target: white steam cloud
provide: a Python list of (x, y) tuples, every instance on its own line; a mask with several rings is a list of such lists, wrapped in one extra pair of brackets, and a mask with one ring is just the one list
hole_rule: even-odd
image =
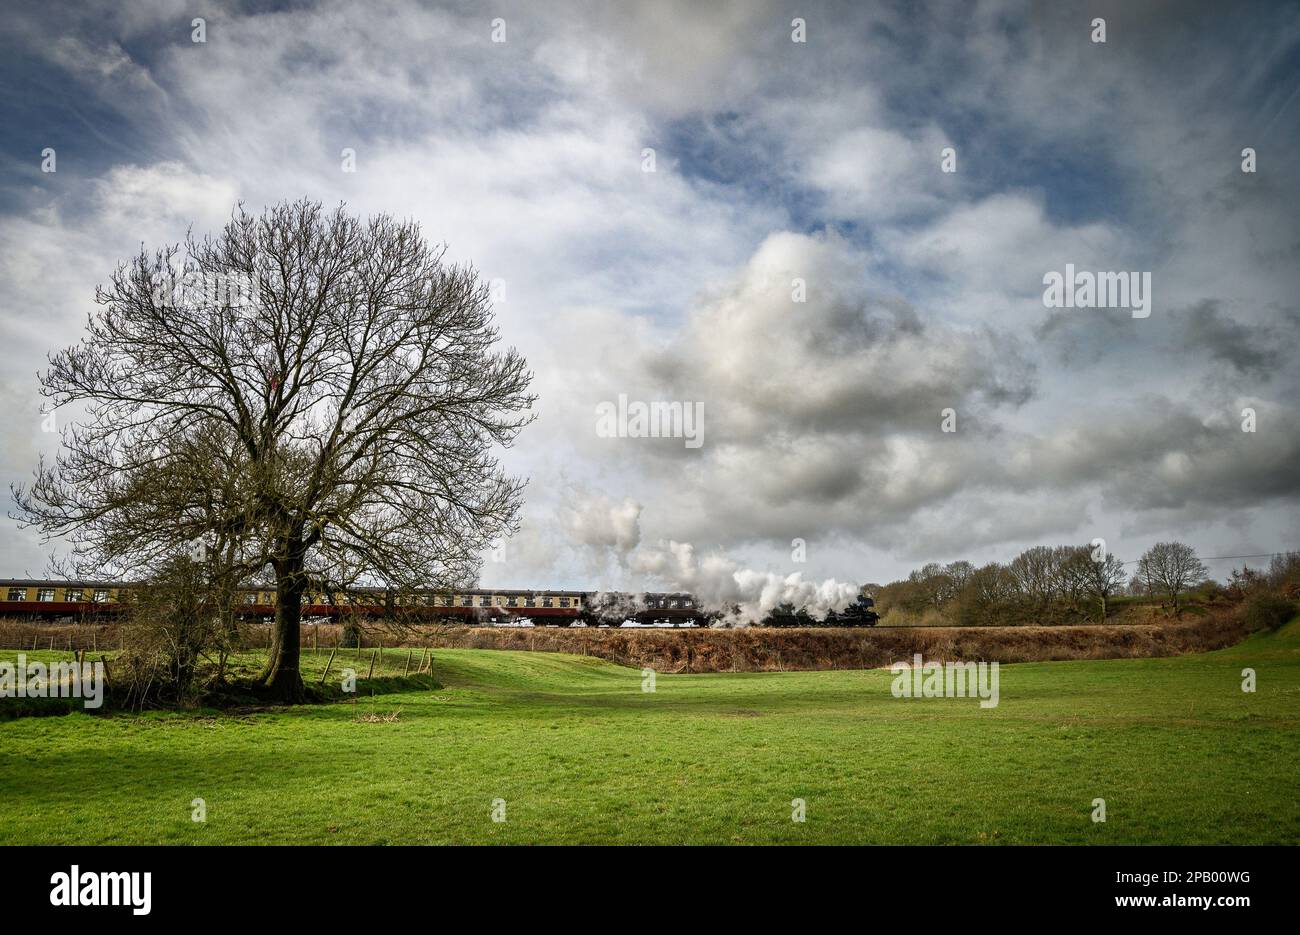
[[(833, 610), (842, 610), (856, 599), (860, 589), (853, 584), (830, 579), (822, 581), (805, 580), (801, 572), (784, 574), (748, 568), (719, 551), (700, 555), (691, 543), (671, 540), (641, 544), (640, 516), (644, 507), (630, 497), (620, 501), (601, 494), (575, 489), (563, 515), (563, 527), (571, 545), (593, 552), (602, 562), (612, 555), (624, 580), (623, 594), (651, 591), (682, 591), (692, 593), (704, 609), (721, 613), (723, 625), (739, 626), (758, 623), (775, 608), (785, 602), (819, 617)], [(613, 591), (606, 598), (614, 602)]]
[(625, 556), (640, 542), (640, 517), (642, 505), (629, 498), (617, 502), (604, 495), (579, 492), (574, 501), (567, 505), (562, 516), (563, 527), (572, 543), (585, 547), (600, 550), (611, 550)]
[(666, 585), (656, 589), (690, 591), (706, 609), (723, 612), (722, 625), (738, 626), (756, 624), (778, 605), (788, 603), (820, 618), (832, 610), (842, 610), (857, 598), (860, 588), (856, 585), (831, 579), (820, 581), (805, 580), (800, 572), (784, 574), (747, 568), (721, 553), (698, 556), (692, 544), (668, 540), (655, 546), (643, 546), (629, 556), (629, 569)]

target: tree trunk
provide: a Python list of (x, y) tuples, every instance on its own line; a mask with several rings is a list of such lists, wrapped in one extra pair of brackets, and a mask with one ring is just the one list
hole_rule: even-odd
[(264, 682), (274, 698), (287, 703), (299, 703), (305, 698), (300, 670), (300, 648), (301, 586), (296, 589), (278, 588), (273, 650), (264, 675)]
[(306, 585), (303, 569), (303, 552), (300, 541), (292, 541), (285, 550), (288, 557), (276, 565), (277, 592), (276, 611), (272, 642), (266, 666), (260, 678), (275, 699), (288, 703), (301, 703), (305, 696), (300, 670), (300, 629), (302, 598)]

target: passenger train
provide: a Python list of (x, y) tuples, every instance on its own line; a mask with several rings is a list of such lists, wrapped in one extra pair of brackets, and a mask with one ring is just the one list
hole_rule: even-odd
[[(430, 591), (404, 595), (378, 588), (355, 588), (330, 594), (314, 592), (303, 595), (302, 618), (383, 617), (421, 618), (433, 622), (459, 622), (473, 625), (530, 621), (535, 625), (569, 625), (609, 621), (611, 612), (644, 625), (697, 626), (707, 624), (707, 615), (689, 593), (648, 593), (633, 595), (613, 595), (565, 590), (459, 589), (452, 591)], [(125, 582), (0, 579), (0, 616), (39, 619), (107, 619), (129, 611), (132, 584)], [(276, 592), (273, 588), (244, 588), (237, 593), (236, 615), (244, 619), (270, 619), (275, 615)]]
[[(379, 588), (353, 588), (327, 593), (316, 591), (303, 595), (302, 617), (304, 621), (345, 618), (399, 618), (405, 621), (475, 625), (526, 624), (537, 626), (618, 626), (628, 623), (644, 626), (707, 626), (719, 616), (706, 610), (691, 594), (683, 592), (649, 592), (633, 594), (563, 590), (466, 589), (425, 591), (405, 594)], [(130, 613), (132, 586), (129, 582), (0, 579), (0, 617), (52, 620), (104, 621)], [(272, 587), (240, 588), (235, 601), (236, 617), (245, 620), (268, 620), (275, 616), (276, 592)], [(842, 611), (830, 614), (821, 626), (874, 626), (879, 619), (872, 599), (864, 594)], [(809, 618), (774, 612), (764, 623), (774, 626), (806, 626)]]

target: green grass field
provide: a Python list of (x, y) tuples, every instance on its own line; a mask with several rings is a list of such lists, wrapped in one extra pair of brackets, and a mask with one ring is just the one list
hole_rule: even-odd
[[(1300, 843), (1300, 621), (1277, 633), (1257, 635), (1231, 650), (1176, 658), (1003, 665), (1000, 707), (984, 711), (972, 699), (895, 699), (887, 670), (658, 676), (655, 693), (643, 693), (641, 672), (584, 657), (474, 650), (438, 650), (434, 674), (442, 689), (367, 696), (364, 680), (356, 702), (241, 715), (163, 714), (24, 718), (0, 723), (0, 843), (645, 843)], [(1243, 694), (1241, 669), (1257, 671), (1258, 690)], [(1107, 822), (1092, 822), (1093, 799), (1106, 800)], [(190, 820), (194, 798), (206, 800), (207, 821)], [(806, 801), (806, 822), (790, 820), (795, 798)], [(505, 822), (491, 820), (494, 799), (505, 800)], [(389, 652), (387, 665), (400, 671), (404, 659)], [(340, 662), (366, 671), (366, 657)], [(363, 720), (396, 712), (396, 721)], [(317, 673), (325, 658), (308, 658)]]

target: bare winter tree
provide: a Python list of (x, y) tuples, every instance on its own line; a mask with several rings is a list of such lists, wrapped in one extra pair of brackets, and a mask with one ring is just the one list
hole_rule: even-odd
[(951, 583), (950, 591), (946, 599), (950, 600), (956, 597), (969, 582), (976, 571), (975, 567), (971, 562), (964, 560), (957, 560), (945, 566), (944, 571)]
[(1168, 597), (1175, 616), (1180, 611), (1180, 594), (1205, 579), (1207, 572), (1206, 566), (1200, 561), (1191, 547), (1182, 543), (1170, 542), (1156, 544), (1141, 557), (1138, 564), (1138, 576), (1145, 580), (1150, 588), (1163, 593)]
[(1081, 599), (1088, 592), (1093, 572), (1091, 556), (1091, 549), (1087, 546), (1059, 546), (1052, 549), (1052, 575), (1054, 592), (1067, 602), (1071, 608), (1078, 608)]
[(1107, 552), (1100, 561), (1093, 558), (1090, 547), (1082, 547), (1087, 559), (1085, 585), (1087, 592), (1099, 600), (1101, 613), (1101, 622), (1105, 623), (1107, 617), (1109, 598), (1123, 590), (1127, 577), (1123, 563), (1112, 553)]
[(1045, 546), (1035, 546), (1024, 551), (1013, 560), (1009, 567), (1017, 582), (1021, 593), (1033, 608), (1040, 613), (1056, 598), (1056, 556), (1051, 547)]
[(959, 597), (959, 619), (962, 625), (988, 625), (1003, 622), (1009, 611), (1021, 596), (1017, 575), (1006, 565), (991, 563), (977, 569), (971, 573)]
[(137, 255), (101, 287), (82, 343), (52, 355), (41, 387), (51, 406), (84, 405), (87, 419), (64, 432), (64, 450), (52, 466), (41, 463), (31, 486), (14, 489), (19, 518), (73, 544), (77, 563), (125, 575), (144, 574), (190, 543), (201, 540), (226, 577), (267, 575), (278, 595), (275, 634), (263, 679), (270, 695), (290, 701), (300, 698), (299, 621), (305, 591), (370, 584), (400, 591), (471, 583), (483, 548), (514, 529), (524, 483), (503, 473), (493, 451), (510, 444), (532, 417), (531, 375), (517, 351), (499, 351), (487, 287), (472, 268), (453, 265), (423, 239), (417, 225), (382, 215), (366, 221), (301, 200), (252, 216), (239, 207), (219, 235)]

